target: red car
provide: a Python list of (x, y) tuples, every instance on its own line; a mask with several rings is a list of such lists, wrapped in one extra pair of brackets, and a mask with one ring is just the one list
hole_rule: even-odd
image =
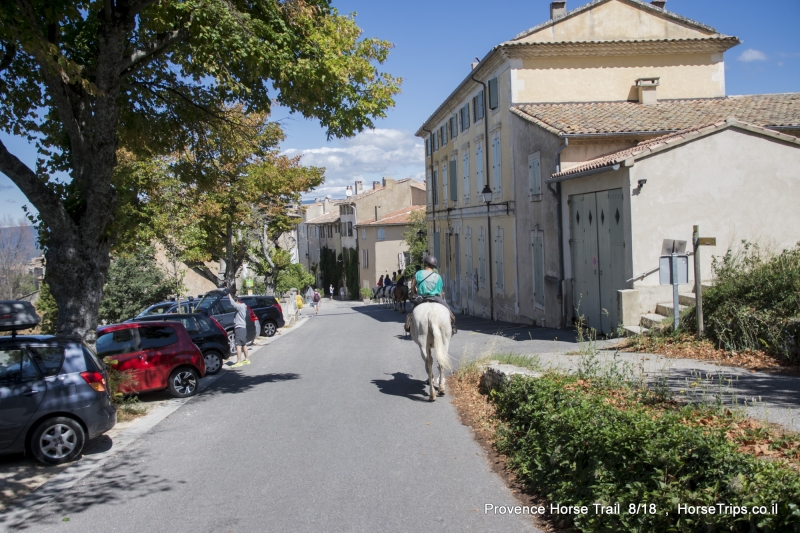
[(200, 350), (192, 341), (183, 324), (176, 322), (162, 322), (156, 323), (145, 322), (117, 324), (99, 327), (96, 347), (97, 353), (111, 367), (132, 377), (130, 382), (121, 384), (120, 391), (126, 393), (153, 391), (168, 389), (173, 396), (179, 398), (191, 396), (197, 393), (200, 378), (204, 377), (206, 373), (204, 358)]

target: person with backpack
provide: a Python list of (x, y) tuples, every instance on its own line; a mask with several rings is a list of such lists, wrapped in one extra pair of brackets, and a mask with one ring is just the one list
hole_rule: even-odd
[[(249, 355), (247, 348), (247, 321), (248, 307), (241, 300), (238, 296), (234, 299), (227, 288), (223, 291), (228, 297), (231, 304), (236, 310), (236, 314), (234, 318), (234, 342), (236, 347), (237, 357), (237, 363), (233, 364), (231, 368), (239, 367), (243, 365), (250, 364)], [(244, 353), (244, 359), (242, 359), (242, 353)]]
[(316, 290), (315, 289), (312, 298), (312, 306), (313, 306), (315, 310), (315, 314), (318, 314), (319, 307), (321, 299), (321, 297), (320, 293)]

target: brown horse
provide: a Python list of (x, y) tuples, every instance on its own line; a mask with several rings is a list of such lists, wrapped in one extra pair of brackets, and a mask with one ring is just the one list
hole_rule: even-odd
[(406, 304), (409, 300), (409, 289), (406, 283), (404, 276), (401, 276), (394, 288), (393, 292), (394, 300), (394, 310), (399, 312), (399, 306), (402, 302), (403, 309), (401, 313), (406, 314)]

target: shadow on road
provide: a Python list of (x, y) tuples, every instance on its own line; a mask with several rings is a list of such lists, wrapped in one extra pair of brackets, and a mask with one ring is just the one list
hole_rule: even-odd
[(698, 401), (705, 395), (707, 401), (721, 401), (726, 404), (738, 403), (742, 405), (745, 401), (750, 404), (796, 409), (800, 406), (800, 380), (792, 376), (785, 376), (762, 372), (753, 374), (733, 375), (727, 372), (722, 373), (680, 368), (671, 368), (667, 374), (667, 380), (672, 390), (689, 390)]
[(197, 399), (201, 401), (208, 398), (212, 398), (224, 394), (244, 393), (261, 385), (271, 383), (276, 383), (300, 379), (301, 375), (294, 373), (276, 373), (253, 375), (242, 374), (236, 371), (227, 371), (225, 376), (222, 377), (205, 390), (200, 392)]
[(414, 401), (428, 401), (428, 396), (426, 391), (427, 381), (414, 379), (408, 374), (400, 372), (396, 372), (391, 375), (394, 379), (376, 380), (370, 382), (376, 385), (381, 393), (389, 395), (404, 397)]
[[(23, 519), (12, 520), (9, 516), (0, 515), (0, 530), (23, 530), (48, 524), (52, 527), (66, 518), (96, 506), (106, 504), (123, 505), (134, 499), (160, 492), (161, 493), (177, 490), (185, 481), (163, 478), (159, 476), (145, 473), (146, 458), (147, 452), (140, 448), (135, 456), (114, 461), (114, 464), (98, 470), (92, 474), (88, 483), (78, 489), (61, 490), (56, 487), (45, 486), (33, 493), (34, 497), (15, 503), (14, 510), (18, 511), (28, 507), (34, 511)], [(43, 502), (46, 502), (46, 510), (33, 510)]]

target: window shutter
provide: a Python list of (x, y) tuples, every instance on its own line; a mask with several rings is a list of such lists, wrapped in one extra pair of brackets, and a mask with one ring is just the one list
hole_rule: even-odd
[[(480, 195), (485, 182), (484, 181), (484, 167), (483, 152), (482, 143), (478, 143), (476, 146), (476, 194)], [(478, 195), (477, 197), (479, 200), (480, 198)]]
[(465, 150), (463, 156), (463, 173), (464, 179), (463, 186), (465, 205), (469, 203), (470, 197), (470, 176), (469, 155), (469, 151)]
[(499, 106), (498, 89), (498, 81), (496, 77), (488, 81), (489, 82), (488, 86), (489, 90), (489, 105), (490, 109), (495, 109)]
[(447, 161), (442, 162), (442, 168), (441, 172), (442, 178), (442, 191), (443, 205), (447, 207), (448, 189), (448, 174)]
[(530, 195), (533, 197), (537, 196), (541, 194), (541, 183), (540, 162), (539, 155), (529, 157), (529, 181)]
[(500, 138), (498, 133), (493, 140), (492, 148), (493, 188), (494, 193), (498, 195), (502, 192), (501, 156), (500, 143)]
[(453, 203), (456, 204), (458, 199), (457, 192), (457, 172), (456, 167), (457, 163), (455, 158), (449, 161), (450, 187), (450, 198)]
[(434, 257), (435, 257), (440, 260), (440, 233), (442, 232), (434, 232), (434, 240), (433, 244), (434, 252)]
[(486, 279), (486, 237), (485, 232), (483, 227), (480, 227), (479, 230), (478, 240), (479, 246), (479, 278), (481, 283), (485, 285)]
[(495, 261), (497, 270), (495, 274), (497, 288), (502, 289), (504, 285), (504, 266), (503, 243), (503, 230), (501, 227), (497, 227), (495, 243), (495, 251), (496, 257)]
[(534, 287), (534, 303), (543, 308), (544, 306), (544, 271), (543, 248), (543, 231), (534, 231), (532, 240), (533, 250), (533, 265)]
[(426, 157), (428, 154), (429, 156), (431, 152), (430, 147), (431, 149), (431, 143), (430, 138), (426, 138), (425, 143)]
[(462, 129), (465, 129), (469, 128), (470, 124), (470, 104), (468, 103), (464, 105), (463, 111), (463, 121), (464, 123)]
[(434, 205), (439, 205), (438, 177), (438, 170), (434, 168), (433, 172), (432, 183), (432, 194), (433, 196), (432, 201)]

